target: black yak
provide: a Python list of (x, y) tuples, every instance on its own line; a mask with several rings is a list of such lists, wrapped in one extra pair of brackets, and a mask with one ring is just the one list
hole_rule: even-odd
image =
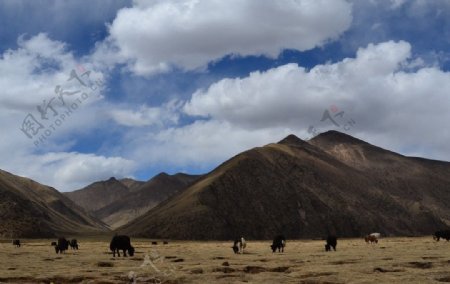
[(283, 235), (279, 235), (275, 237), (273, 241), (273, 244), (270, 246), (273, 252), (275, 252), (278, 248), (278, 252), (284, 252), (284, 248), (286, 245), (286, 240), (284, 236)]
[(437, 242), (438, 240), (439, 242), (440, 238), (446, 239), (448, 242), (450, 239), (450, 230), (442, 230), (440, 231), (436, 231), (433, 237)]
[(58, 255), (58, 253), (62, 253), (64, 252), (68, 249), (69, 245), (69, 241), (68, 241), (63, 237), (61, 238), (59, 238), (56, 247), (55, 245), (55, 250)]
[(336, 252), (337, 240), (336, 236), (328, 236), (326, 241), (325, 250), (330, 252), (332, 247)]
[(131, 246), (130, 239), (128, 236), (122, 235), (117, 235), (112, 238), (110, 245), (110, 249), (113, 253), (114, 258), (115, 256), (116, 250), (118, 255), (120, 258), (120, 254), (119, 250), (122, 250), (125, 257), (127, 256), (126, 251), (128, 251), (129, 255), (132, 256), (134, 255), (134, 247)]
[(78, 250), (78, 244), (76, 239), (72, 239), (69, 244), (71, 248), (71, 249), (75, 249)]

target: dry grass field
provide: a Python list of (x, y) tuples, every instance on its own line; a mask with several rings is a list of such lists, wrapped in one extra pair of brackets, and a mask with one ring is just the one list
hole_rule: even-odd
[(324, 252), (324, 241), (288, 241), (285, 253), (272, 253), (269, 248), (271, 241), (254, 241), (248, 240), (246, 252), (240, 256), (232, 253), (231, 242), (196, 242), (174, 241), (164, 245), (158, 240), (158, 245), (151, 245), (150, 240), (140, 239), (131, 240), (137, 251), (133, 257), (113, 257), (109, 250), (109, 239), (78, 239), (80, 247), (78, 251), (69, 250), (63, 255), (57, 255), (50, 245), (52, 240), (22, 240), (22, 248), (14, 248), (11, 243), (0, 243), (0, 283), (7, 283), (312, 283), (439, 283), (450, 282), (450, 242), (442, 241), (436, 242), (430, 237), (425, 238), (391, 238), (381, 239), (377, 245), (370, 245), (359, 239), (338, 240), (337, 252)]

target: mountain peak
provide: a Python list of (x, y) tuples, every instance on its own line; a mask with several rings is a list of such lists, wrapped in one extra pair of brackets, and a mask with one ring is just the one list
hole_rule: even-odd
[[(335, 131), (328, 131), (316, 137), (312, 143), (304, 141), (293, 135), (288, 136), (275, 145), (271, 144), (247, 151), (230, 159), (212, 171), (137, 218), (117, 230), (123, 233), (158, 239), (164, 238), (175, 239), (210, 240), (214, 239), (227, 240), (242, 234), (251, 239), (270, 239), (276, 231), (294, 238), (314, 238), (333, 233), (344, 237), (353, 237), (371, 231), (375, 227), (384, 234), (403, 235), (421, 235), (449, 222), (450, 210), (446, 204), (450, 203), (448, 191), (450, 163), (435, 167), (388, 152), (345, 134)], [(424, 210), (418, 210), (413, 206), (404, 206), (405, 202), (416, 203), (419, 197)], [(433, 192), (423, 190), (423, 185), (433, 182)], [(347, 204), (357, 204), (365, 210), (355, 210)], [(316, 216), (327, 216), (327, 223)], [(257, 203), (244, 202), (257, 198)], [(405, 216), (402, 218), (393, 218), (389, 216)], [(385, 213), (380, 215), (380, 209)]]
[(280, 144), (294, 146), (300, 146), (305, 144), (306, 142), (303, 140), (292, 134), (289, 135), (277, 143)]
[(364, 141), (356, 138), (348, 134), (333, 130), (329, 130), (329, 131), (324, 132), (311, 139), (311, 141), (320, 141), (325, 140), (329, 142), (350, 143), (355, 144), (359, 144), (364, 143), (364, 144), (368, 143)]
[(170, 176), (169, 174), (165, 172), (161, 172), (151, 178), (149, 181), (152, 180), (164, 180), (168, 178), (170, 178), (171, 174)]

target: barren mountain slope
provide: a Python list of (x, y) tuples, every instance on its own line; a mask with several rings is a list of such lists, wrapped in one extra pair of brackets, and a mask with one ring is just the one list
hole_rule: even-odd
[(52, 237), (57, 235), (66, 234), (98, 233), (107, 231), (106, 225), (85, 212), (85, 211), (55, 189), (43, 185), (29, 179), (13, 175), (5, 171), (0, 170), (0, 213), (2, 218), (0, 218), (0, 236), (9, 238), (18, 237)]
[[(375, 147), (340, 132), (323, 133), (309, 143), (291, 135), (276, 144), (271, 144), (244, 152), (234, 157), (200, 179), (187, 189), (154, 208), (147, 213), (119, 229), (119, 231), (139, 236), (184, 239), (229, 239), (241, 234), (253, 238), (265, 239), (281, 232), (291, 238), (304, 237), (322, 237), (329, 233), (345, 236), (358, 236), (375, 230), (388, 235), (418, 235), (428, 233), (443, 226), (449, 221), (450, 211), (446, 204), (450, 194), (450, 163), (439, 162), (406, 157)], [(378, 163), (386, 160), (395, 171), (394, 178), (390, 178)], [(342, 155), (330, 151), (325, 145), (337, 146)]]

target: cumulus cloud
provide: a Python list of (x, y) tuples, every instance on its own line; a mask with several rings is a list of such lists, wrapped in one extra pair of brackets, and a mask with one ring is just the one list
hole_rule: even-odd
[[(102, 93), (103, 89), (101, 85), (91, 86), (95, 91), (83, 86), (75, 78), (69, 80), (74, 69), (84, 83), (88, 83), (87, 76), (81, 76), (84, 72), (88, 72), (91, 79), (103, 79), (103, 75), (99, 72), (92, 69), (92, 64), (82, 61), (77, 61), (64, 43), (50, 39), (46, 34), (42, 33), (30, 38), (19, 37), (17, 49), (5, 51), (0, 57), (0, 120), (2, 124), (2, 139), (0, 139), (0, 168), (18, 174), (23, 175), (64, 190), (71, 190), (90, 182), (116, 174), (120, 176), (129, 176), (133, 168), (133, 162), (120, 157), (108, 157), (100, 155), (78, 153), (68, 151), (77, 142), (73, 140), (76, 135), (95, 128), (95, 122), (100, 122), (96, 114), (101, 112), (102, 104), (95, 104), (102, 99)], [(30, 138), (22, 130), (24, 120), (30, 115), (45, 128)], [(65, 105), (55, 92), (58, 85), (66, 91), (81, 91), (75, 95), (62, 95)], [(42, 109), (49, 105), (56, 111), (46, 107), (46, 120), (41, 115), (38, 106)]]
[(0, 58), (0, 84), (2, 88), (2, 92), (0, 100), (2, 106), (21, 107), (32, 106), (42, 102), (42, 100), (52, 94), (57, 83), (64, 80), (59, 72), (54, 71), (63, 69), (72, 63), (73, 67), (75, 61), (70, 53), (65, 53), (65, 45), (60, 42), (50, 40), (46, 34), (40, 34), (28, 40), (19, 37), (18, 43), (20, 47), (16, 50), (8, 50), (3, 53)]
[[(44, 101), (49, 99), (57, 94), (54, 88), (58, 85), (67, 89), (79, 87), (80, 83), (75, 79), (69, 80), (71, 74), (71, 70), (82, 68), (90, 71), (90, 78), (103, 79), (103, 75), (91, 69), (92, 65), (87, 62), (80, 62), (76, 60), (71, 52), (67, 51), (67, 47), (64, 43), (50, 39), (46, 33), (41, 33), (26, 40), (23, 36), (18, 38), (18, 48), (14, 50), (8, 50), (0, 55), (0, 85), (2, 89), (2, 93), (0, 96), (0, 102), (2, 107), (16, 109), (31, 110)], [(65, 96), (65, 100), (72, 101), (70, 96)], [(81, 74), (85, 71), (76, 70)], [(81, 79), (85, 80), (86, 76)]]
[[(277, 141), (292, 133), (304, 139), (312, 138), (311, 126), (319, 132), (334, 129), (353, 135), (376, 145), (408, 155), (414, 155), (443, 160), (450, 160), (450, 148), (447, 142), (450, 136), (445, 123), (450, 119), (450, 107), (446, 91), (450, 86), (450, 74), (434, 66), (428, 66), (411, 54), (411, 45), (403, 41), (390, 41), (378, 44), (371, 44), (358, 50), (354, 58), (346, 58), (338, 62), (320, 65), (308, 70), (295, 64), (288, 64), (262, 72), (253, 72), (248, 77), (220, 80), (206, 89), (197, 90), (184, 105), (183, 111), (193, 119), (192, 123), (149, 131), (129, 131), (122, 145), (127, 145), (122, 151), (124, 157), (138, 161), (143, 166), (158, 165), (163, 168), (187, 168), (207, 171), (227, 159), (245, 150)], [(326, 110), (339, 125), (337, 127), (330, 119), (322, 120)]]
[(169, 125), (177, 124), (179, 119), (180, 102), (176, 101), (171, 101), (159, 107), (149, 107), (145, 105), (141, 105), (137, 110), (128, 109), (124, 108), (115, 108), (109, 111), (108, 110), (109, 115), (114, 121), (120, 125), (131, 127), (153, 126), (152, 125), (161, 127)]
[[(294, 131), (308, 128), (309, 125), (323, 125), (322, 130), (335, 127), (330, 121), (327, 126), (320, 122), (325, 109), (332, 105), (337, 106), (357, 123), (351, 133), (383, 146), (407, 154), (418, 154), (439, 159), (450, 160), (450, 147), (441, 142), (450, 140), (450, 133), (444, 123), (450, 120), (450, 105), (447, 91), (450, 87), (450, 74), (435, 67), (417, 66), (418, 58), (411, 58), (411, 44), (402, 41), (398, 42), (389, 41), (359, 49), (355, 58), (347, 58), (337, 63), (320, 65), (308, 70), (291, 63), (263, 72), (255, 72), (244, 78), (224, 79), (217, 82), (205, 90), (197, 90), (184, 108), (187, 114), (229, 123), (237, 128), (252, 129), (270, 129), (285, 126)], [(413, 71), (409, 68), (413, 64)]]
[(170, 70), (174, 66), (182, 69), (191, 70), (205, 67), (210, 62), (229, 54), (245, 56), (250, 55), (265, 55), (274, 58), (284, 49), (308, 50), (336, 38), (349, 27), (352, 19), (350, 4), (343, 0), (328, 1), (320, 0), (283, 1), (235, 0), (221, 1), (172, 0), (168, 1), (135, 1), (133, 7), (121, 9), (109, 29), (110, 35), (108, 39), (97, 46), (96, 58), (103, 61), (130, 62), (130, 67), (137, 75)]
[[(198, 171), (207, 171), (240, 152), (259, 146), (274, 142), (283, 138), (292, 132), (292, 129), (285, 127), (275, 127), (260, 129), (245, 129), (226, 121), (210, 120), (206, 121), (198, 120), (191, 124), (181, 127), (173, 127), (154, 132), (150, 132), (145, 134), (139, 133), (128, 137), (126, 152), (125, 156), (138, 160), (143, 166), (147, 166), (157, 164), (164, 168), (175, 168), (179, 169), (188, 168), (195, 169)], [(302, 134), (306, 134), (306, 130)]]
[(19, 167), (15, 168), (13, 173), (26, 176), (42, 183), (50, 185), (62, 191), (69, 191), (80, 188), (94, 181), (103, 180), (113, 176), (118, 177), (127, 177), (135, 170), (136, 164), (132, 161), (119, 157), (108, 157), (92, 154), (87, 154), (72, 152), (50, 152), (42, 155), (31, 155), (27, 157), (16, 157), (14, 160)]
[(405, 5), (406, 0), (389, 0), (390, 2), (390, 6), (392, 9), (396, 9), (401, 7), (404, 3)]
[(369, 88), (395, 73), (410, 55), (410, 45), (405, 42), (389, 42), (377, 45), (370, 45), (366, 48), (358, 50), (356, 58), (348, 58), (334, 64), (317, 65), (309, 71), (295, 64), (288, 64), (262, 72), (253, 72), (246, 78), (224, 79), (211, 85), (207, 90), (197, 90), (184, 108), (187, 114), (191, 115), (209, 117), (216, 119), (229, 121), (235, 124), (246, 126), (250, 128), (255, 127), (259, 128), (274, 125), (291, 125), (303, 122), (324, 107), (339, 101), (345, 101), (352, 105), (355, 100), (363, 101), (373, 94)]

